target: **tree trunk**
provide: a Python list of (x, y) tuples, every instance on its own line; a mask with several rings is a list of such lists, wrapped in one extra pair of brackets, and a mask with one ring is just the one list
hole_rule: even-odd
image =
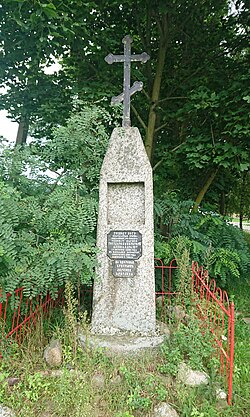
[(242, 231), (243, 229), (243, 213), (240, 209), (239, 220), (239, 226)]
[(149, 159), (152, 164), (153, 157), (154, 141), (154, 137), (156, 122), (156, 107), (160, 96), (160, 92), (161, 84), (163, 73), (167, 48), (167, 44), (168, 26), (167, 16), (166, 15), (163, 22), (159, 23), (160, 29), (160, 45), (159, 47), (157, 64), (155, 77), (154, 79), (151, 97), (151, 104), (149, 112), (147, 127), (146, 137), (145, 142), (145, 148)]
[(241, 230), (243, 230), (243, 225), (244, 209), (245, 203), (244, 205), (245, 188), (246, 186), (247, 172), (246, 172), (243, 174), (241, 187), (240, 192), (240, 196), (239, 213), (239, 221), (240, 219), (239, 225)]
[(15, 146), (20, 145), (22, 145), (26, 143), (28, 134), (29, 124), (29, 118), (26, 116), (21, 116), (21, 118), (19, 122), (18, 130), (16, 138)]
[(192, 209), (192, 213), (197, 212), (199, 206), (201, 202), (204, 197), (210, 186), (214, 180), (218, 172), (219, 168), (216, 168), (210, 175), (203, 186), (196, 198), (194, 205)]

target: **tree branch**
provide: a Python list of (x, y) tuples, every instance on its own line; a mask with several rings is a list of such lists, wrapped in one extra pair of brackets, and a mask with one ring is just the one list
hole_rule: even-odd
[(133, 105), (131, 103), (131, 107), (135, 115), (142, 126), (145, 130), (146, 132), (147, 130), (147, 126), (137, 111)]
[(172, 94), (175, 90), (176, 91), (178, 87), (184, 84), (188, 80), (198, 73), (202, 68), (205, 68), (203, 67), (198, 67), (194, 72), (184, 79), (179, 83), (178, 84), (175, 88), (174, 87), (170, 93)]
[[(152, 169), (154, 172), (158, 166), (162, 163), (164, 159), (163, 158), (157, 162)], [(171, 152), (174, 152), (175, 151), (185, 143), (186, 142), (184, 142), (180, 144), (171, 150)]]
[(182, 142), (182, 143), (178, 145), (174, 148), (170, 151), (173, 152), (180, 148), (182, 145), (186, 143), (187, 142)]
[(210, 124), (211, 136), (212, 138), (213, 146), (215, 146), (215, 141), (213, 128), (212, 124)]
[[(67, 171), (68, 170), (62, 170), (64, 171), (60, 174), (59, 175), (55, 182), (54, 183), (52, 187), (50, 187), (50, 190), (48, 194), (51, 194), (56, 188), (58, 184), (58, 183), (63, 176)], [(58, 172), (54, 171), (52, 172), (56, 172), (56, 173)]]
[(168, 125), (169, 121), (163, 124), (157, 128), (155, 129), (155, 133), (156, 133), (162, 129), (166, 126)]
[(219, 167), (217, 167), (211, 172), (210, 176), (207, 179), (197, 196), (191, 211), (193, 213), (197, 212), (200, 204), (205, 195), (208, 190), (210, 186), (214, 180), (219, 170)]
[(163, 159), (160, 160), (156, 163), (152, 169), (152, 171), (155, 171), (158, 166), (163, 162)]
[(156, 18), (156, 21), (159, 33), (160, 34), (160, 38), (164, 39), (163, 38), (164, 36), (162, 27), (161, 22), (159, 18)]
[(152, 101), (150, 96), (143, 87), (142, 91), (144, 95), (145, 95), (149, 102), (151, 102)]
[(158, 101), (157, 104), (157, 105), (163, 102), (169, 100), (182, 99), (186, 99), (189, 97), (185, 96), (176, 96), (174, 97), (167, 97)]

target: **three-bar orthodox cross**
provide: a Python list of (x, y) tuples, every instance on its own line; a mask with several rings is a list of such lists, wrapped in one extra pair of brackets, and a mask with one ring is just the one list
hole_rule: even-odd
[(124, 105), (123, 114), (123, 120), (122, 127), (130, 127), (130, 97), (137, 91), (141, 91), (143, 87), (143, 83), (137, 81), (133, 83), (132, 87), (130, 87), (130, 80), (131, 62), (140, 61), (138, 62), (146, 63), (150, 57), (147, 53), (143, 52), (142, 54), (131, 54), (131, 48), (132, 38), (128, 35), (123, 38), (122, 43), (123, 41), (124, 46), (124, 55), (116, 55), (110, 54), (105, 57), (105, 61), (109, 64), (113, 64), (115, 62), (124, 62), (124, 83), (123, 92), (118, 96), (113, 97), (111, 101), (112, 104), (117, 104), (123, 101)]

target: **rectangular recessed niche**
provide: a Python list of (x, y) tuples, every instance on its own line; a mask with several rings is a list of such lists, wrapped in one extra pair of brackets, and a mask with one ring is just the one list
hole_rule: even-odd
[(129, 224), (136, 225), (143, 225), (145, 222), (145, 186), (143, 182), (134, 182), (132, 183), (108, 183), (108, 211), (107, 216), (108, 224), (117, 225), (121, 226)]

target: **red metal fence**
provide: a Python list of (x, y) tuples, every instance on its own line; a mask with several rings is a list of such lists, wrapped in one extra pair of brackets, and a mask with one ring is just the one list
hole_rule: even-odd
[(203, 324), (209, 329), (213, 336), (212, 342), (220, 359), (220, 374), (225, 377), (228, 391), (228, 404), (230, 405), (232, 401), (233, 367), (234, 363), (234, 303), (229, 301), (227, 292), (217, 287), (215, 279), (209, 280), (208, 275), (208, 271), (203, 269), (203, 266), (199, 267), (197, 263), (193, 262), (192, 267), (192, 292), (198, 315), (202, 321)]
[[(174, 277), (175, 273), (178, 268), (175, 260), (172, 260), (169, 265), (164, 265), (161, 259), (157, 258), (155, 260), (156, 289), (156, 299), (159, 299), (161, 301), (161, 305), (163, 308), (166, 304), (166, 300), (168, 305), (170, 305), (172, 296), (176, 295), (178, 293), (173, 289)], [(159, 272), (158, 278), (157, 276), (157, 272)], [(167, 300), (165, 299), (167, 295)]]
[[(207, 327), (210, 331), (212, 335), (211, 342), (220, 358), (220, 373), (225, 376), (228, 393), (228, 404), (232, 403), (232, 391), (234, 348), (234, 304), (229, 301), (227, 293), (216, 286), (215, 280), (208, 280), (208, 271), (204, 270), (203, 267), (199, 267), (197, 263), (192, 263), (192, 279), (190, 282), (192, 296), (198, 317), (202, 320), (202, 325)], [(63, 303), (63, 290), (59, 291), (56, 301), (49, 294), (31, 299), (24, 298), (22, 288), (15, 290), (14, 295), (8, 294), (3, 302), (0, 302), (0, 322), (2, 325), (2, 341), (15, 338), (16, 342), (20, 345), (25, 335), (30, 328), (35, 325), (41, 313), (46, 315), (57, 306)], [(159, 259), (155, 259), (156, 281), (156, 299), (160, 300), (162, 307), (169, 306), (172, 298), (177, 292), (174, 287), (175, 275), (178, 269), (174, 260), (167, 266)], [(77, 296), (81, 303), (78, 308), (92, 309), (92, 286), (79, 288)]]
[[(211, 343), (220, 359), (220, 373), (224, 378), (228, 393), (227, 398), (228, 404), (231, 405), (232, 401), (233, 368), (234, 364), (234, 303), (229, 301), (227, 292), (217, 287), (215, 279), (209, 280), (208, 273), (203, 267), (199, 267), (197, 263), (193, 262), (192, 267), (191, 293), (196, 313), (201, 321), (202, 329), (206, 328), (212, 333)], [(162, 307), (170, 305), (172, 297), (178, 293), (173, 286), (174, 279), (173, 278), (175, 273), (178, 268), (174, 260), (167, 266), (159, 259), (155, 259), (155, 267), (156, 271), (160, 271), (160, 278), (158, 275), (158, 286), (160, 281), (160, 289), (156, 289), (156, 299), (160, 300)]]
[[(63, 290), (60, 290), (57, 295), (56, 299), (53, 299), (49, 293), (45, 296), (40, 295), (33, 299), (25, 298), (23, 292), (23, 288), (16, 289), (13, 294), (7, 293), (4, 301), (0, 302), (0, 306), (1, 344), (8, 339), (16, 341), (19, 346), (21, 344), (25, 336), (30, 329), (35, 326), (37, 321), (41, 315), (48, 315), (50, 311), (60, 304), (63, 300)], [(3, 295), (0, 293), (1, 299)]]

